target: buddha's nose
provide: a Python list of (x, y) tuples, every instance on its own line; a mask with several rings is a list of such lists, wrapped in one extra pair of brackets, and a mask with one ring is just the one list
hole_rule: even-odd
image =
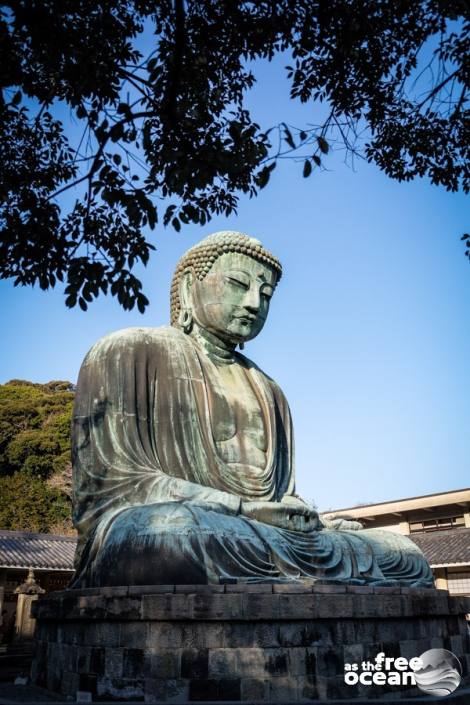
[(244, 307), (250, 311), (254, 313), (258, 313), (260, 306), (260, 293), (258, 287), (250, 287), (246, 293), (244, 303)]

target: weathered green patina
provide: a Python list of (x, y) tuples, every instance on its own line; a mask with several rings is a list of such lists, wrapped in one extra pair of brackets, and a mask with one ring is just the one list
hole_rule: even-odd
[(76, 586), (216, 583), (222, 578), (278, 581), (311, 578), (375, 584), (432, 585), (432, 573), (421, 551), (406, 537), (379, 530), (364, 530), (357, 522), (324, 525), (316, 513), (295, 492), (292, 425), (287, 401), (277, 384), (236, 349), (261, 332), (269, 311), (270, 300), (281, 275), (281, 264), (258, 241), (238, 233), (224, 232), (211, 235), (186, 253), (177, 267), (172, 288), (171, 327), (126, 329), (104, 337), (89, 352), (81, 368), (75, 401), (73, 436), (74, 491), (74, 521), (79, 533)]

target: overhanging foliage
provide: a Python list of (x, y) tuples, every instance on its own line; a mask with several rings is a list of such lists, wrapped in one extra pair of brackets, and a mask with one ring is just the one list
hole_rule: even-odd
[[(465, 0), (292, 0), (245, 2), (205, 0), (169, 1), (24, 0), (4, 3), (0, 9), (0, 128), (3, 136), (0, 151), (0, 276), (46, 289), (65, 281), (68, 306), (86, 307), (97, 295), (110, 291), (127, 310), (136, 305), (143, 312), (148, 302), (133, 269), (137, 262), (146, 264), (153, 246), (141, 232), (146, 225), (153, 229), (158, 221), (179, 230), (182, 223), (207, 223), (214, 214), (234, 214), (240, 192), (255, 196), (266, 186), (279, 158), (300, 158), (304, 178), (323, 165), (332, 144), (339, 141), (352, 154), (360, 153), (394, 179), (407, 180), (421, 175), (450, 190), (469, 189), (468, 150), (469, 16)], [(251, 68), (258, 59), (270, 60), (281, 51), (293, 57), (286, 68), (292, 99), (328, 107), (318, 125), (256, 125), (246, 107), (246, 95), (256, 80)], [(356, 138), (364, 129), (368, 137), (364, 145)]]

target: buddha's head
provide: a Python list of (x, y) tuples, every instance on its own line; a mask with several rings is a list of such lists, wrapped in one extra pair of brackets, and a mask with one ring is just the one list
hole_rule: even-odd
[(185, 253), (178, 263), (173, 279), (171, 293), (171, 323), (189, 333), (194, 324), (231, 344), (241, 344), (254, 338), (262, 329), (266, 320), (272, 295), (282, 273), (280, 262), (255, 239), (238, 232), (222, 231), (209, 236)]

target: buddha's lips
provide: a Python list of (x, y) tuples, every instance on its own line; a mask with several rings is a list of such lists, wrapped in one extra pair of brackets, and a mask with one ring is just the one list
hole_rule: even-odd
[(241, 320), (243, 322), (247, 322), (251, 323), (255, 321), (256, 319), (256, 317), (255, 316), (247, 315), (239, 315), (241, 316), (235, 316), (235, 317), (237, 320)]

